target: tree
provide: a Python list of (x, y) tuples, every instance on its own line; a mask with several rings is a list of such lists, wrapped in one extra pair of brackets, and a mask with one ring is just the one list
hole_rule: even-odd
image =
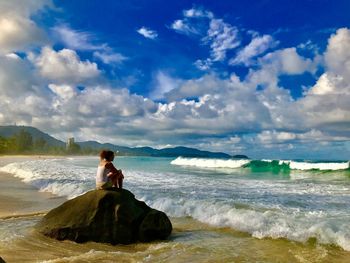
[(30, 133), (23, 129), (19, 131), (19, 133), (15, 135), (17, 150), (19, 152), (23, 152), (32, 150), (33, 146), (33, 139)]
[(4, 138), (0, 136), (0, 153), (5, 153), (7, 150), (7, 139)]
[(41, 137), (37, 139), (34, 142), (34, 149), (37, 151), (42, 151), (46, 149), (47, 145), (47, 144), (46, 140)]
[(71, 143), (67, 149), (67, 153), (70, 154), (77, 154), (79, 153), (81, 148), (80, 145), (76, 144), (77, 143), (72, 143), (72, 145)]

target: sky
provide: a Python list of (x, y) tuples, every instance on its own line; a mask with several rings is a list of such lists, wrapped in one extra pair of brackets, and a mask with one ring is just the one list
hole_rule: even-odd
[(174, 147), (179, 145), (232, 154), (246, 154), (252, 158), (307, 159), (350, 160), (350, 1), (311, 0), (297, 1), (284, 0), (176, 1), (147, 0), (91, 0), (87, 1), (79, 0), (0, 0), (0, 125), (31, 125), (62, 140), (73, 136), (77, 141), (92, 140), (130, 146)]

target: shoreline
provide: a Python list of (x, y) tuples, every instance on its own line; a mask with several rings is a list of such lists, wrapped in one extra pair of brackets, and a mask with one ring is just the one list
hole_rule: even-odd
[[(50, 193), (39, 192), (39, 190), (33, 186), (25, 183), (20, 179), (11, 174), (4, 172), (0, 172), (0, 219), (5, 219), (13, 217), (17, 217), (29, 214), (44, 213), (57, 206), (67, 200), (66, 198), (57, 196)], [(8, 164), (16, 162), (21, 162), (42, 159), (61, 158), (57, 156), (27, 156), (21, 155), (11, 156), (5, 155), (7, 156), (0, 156), (0, 168)]]

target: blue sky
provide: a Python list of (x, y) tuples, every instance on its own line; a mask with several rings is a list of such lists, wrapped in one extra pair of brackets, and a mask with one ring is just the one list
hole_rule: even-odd
[(82, 1), (14, 0), (0, 2), (0, 10), (3, 14), (0, 20), (0, 80), (1, 98), (0, 125), (16, 123), (35, 126), (62, 139), (73, 135), (79, 140), (90, 139), (124, 145), (164, 147), (182, 145), (234, 154), (245, 153), (255, 158), (295, 158), (350, 159), (350, 108), (348, 104), (350, 96), (350, 32), (350, 1), (309, 0), (305, 1)]

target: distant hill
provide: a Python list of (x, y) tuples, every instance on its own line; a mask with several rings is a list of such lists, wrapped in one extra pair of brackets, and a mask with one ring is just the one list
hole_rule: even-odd
[(40, 138), (44, 139), (47, 143), (48, 145), (53, 146), (58, 146), (62, 147), (65, 146), (65, 143), (53, 137), (46, 133), (45, 133), (34, 127), (28, 126), (17, 126), (11, 125), (13, 126), (0, 126), (0, 136), (5, 137), (5, 138), (10, 137), (16, 134), (18, 134), (19, 131), (24, 130), (29, 133), (30, 133), (34, 141)]
[[(129, 147), (116, 145), (108, 143), (100, 143), (96, 141), (86, 141), (82, 142), (76, 142), (82, 149), (87, 148), (95, 150), (105, 149), (109, 149), (117, 152), (121, 155), (134, 156), (141, 156), (164, 157), (177, 157), (181, 156), (186, 157), (209, 158), (249, 158), (244, 155), (229, 156), (231, 155), (221, 152), (214, 152), (204, 151), (193, 148), (185, 147), (181, 146), (172, 148), (156, 149), (149, 147)], [(41, 138), (45, 140), (49, 146), (55, 146), (64, 147), (66, 143), (53, 137), (48, 134), (43, 132), (36, 128), (28, 126), (0, 126), (0, 136), (5, 137), (10, 137), (16, 134), (23, 129), (27, 132), (30, 133), (34, 140)]]
[(87, 141), (85, 142), (76, 142), (83, 148), (88, 147), (96, 149), (102, 149), (104, 148), (119, 152), (122, 155), (142, 156), (163, 157), (176, 157), (180, 156), (187, 157), (215, 158), (230, 158), (232, 157), (228, 154), (220, 152), (212, 152), (199, 150), (194, 148), (190, 148), (181, 146), (172, 148), (156, 149), (149, 147), (134, 147), (134, 148), (115, 145), (107, 143), (101, 144), (95, 141)]

